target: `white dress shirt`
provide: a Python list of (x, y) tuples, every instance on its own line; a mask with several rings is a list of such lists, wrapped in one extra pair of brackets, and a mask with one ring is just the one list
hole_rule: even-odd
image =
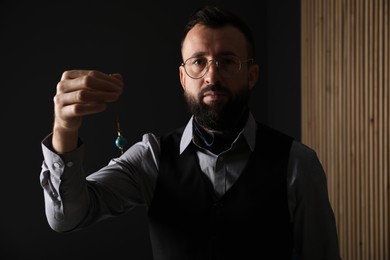
[[(62, 232), (80, 229), (108, 217), (121, 215), (136, 206), (149, 206), (153, 198), (155, 185), (159, 169), (159, 160), (160, 146), (158, 138), (153, 133), (145, 133), (140, 142), (133, 144), (121, 157), (112, 159), (107, 166), (93, 173), (84, 173), (83, 165), (84, 144), (80, 145), (75, 151), (60, 155), (56, 154), (51, 148), (51, 134), (42, 141), (42, 149), (44, 157), (40, 178), (44, 193), (46, 215), (50, 226), (55, 231)], [(293, 141), (290, 153), (287, 176), (288, 202), (294, 234), (294, 245), (295, 259), (304, 260), (340, 260), (337, 231), (334, 214), (328, 198), (326, 175), (314, 150), (299, 142)], [(198, 146), (197, 154), (202, 171), (206, 174), (214, 186), (215, 193), (220, 197), (233, 185), (243, 170), (256, 143), (256, 122), (251, 113), (248, 121), (229, 149), (217, 155), (210, 152)], [(192, 116), (183, 132), (180, 147), (180, 154), (193, 141), (192, 124)]]

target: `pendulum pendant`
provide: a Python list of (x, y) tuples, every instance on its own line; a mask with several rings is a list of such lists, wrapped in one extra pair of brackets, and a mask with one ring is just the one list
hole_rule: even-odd
[(118, 131), (118, 135), (115, 141), (115, 145), (120, 149), (121, 153), (122, 155), (124, 151), (124, 150), (127, 145), (127, 141), (125, 137), (123, 137), (119, 129)]
[(126, 149), (127, 143), (127, 139), (122, 135), (120, 125), (118, 113), (117, 114), (117, 137), (115, 141), (115, 145), (116, 145), (119, 150), (120, 148), (121, 154), (123, 154), (125, 147)]

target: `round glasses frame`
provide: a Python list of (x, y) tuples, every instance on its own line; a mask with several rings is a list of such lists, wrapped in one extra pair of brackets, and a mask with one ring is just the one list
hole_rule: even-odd
[[(192, 60), (196, 61), (198, 59), (202, 59), (202, 56), (201, 58), (195, 57), (191, 57), (179, 65), (183, 67), (185, 72), (190, 78), (195, 79), (199, 79), (205, 76), (209, 70), (211, 63), (215, 63), (218, 72), (225, 77), (227, 77), (232, 76), (240, 71), (243, 63), (249, 63), (249, 61), (252, 65), (254, 63), (254, 59), (252, 58), (245, 60), (241, 60), (237, 57), (233, 56), (228, 56), (230, 57), (222, 57), (222, 58), (206, 60), (206, 64), (204, 68), (200, 71), (198, 76), (191, 75), (187, 70), (186, 66), (188, 62)], [(228, 58), (235, 61), (237, 66), (235, 71), (231, 72), (227, 72), (222, 69), (220, 69), (221, 60), (226, 59)]]

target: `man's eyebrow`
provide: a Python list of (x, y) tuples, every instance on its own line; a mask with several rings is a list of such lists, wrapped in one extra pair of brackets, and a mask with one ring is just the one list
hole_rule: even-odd
[(238, 57), (239, 56), (235, 53), (231, 51), (223, 51), (225, 52), (221, 52), (218, 56), (234, 56)]
[(207, 53), (205, 52), (197, 52), (193, 53), (190, 57), (190, 58), (197, 57), (203, 57), (207, 55)]
[[(225, 56), (233, 56), (238, 57), (238, 55), (235, 55), (237, 54), (231, 51), (225, 51), (220, 53), (216, 56), (218, 57)], [(201, 52), (196, 52), (191, 55), (190, 58), (198, 57), (202, 57), (207, 56), (208, 53), (207, 52), (199, 51)]]

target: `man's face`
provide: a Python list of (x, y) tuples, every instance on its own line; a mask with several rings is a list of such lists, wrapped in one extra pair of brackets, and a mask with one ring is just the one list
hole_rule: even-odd
[(235, 57), (239, 60), (246, 60), (253, 57), (247, 57), (247, 47), (244, 35), (236, 28), (229, 26), (217, 29), (212, 29), (201, 25), (197, 25), (189, 31), (183, 43), (182, 51), (183, 61), (194, 57), (207, 61), (209, 67), (207, 73), (202, 77), (198, 79), (194, 79), (188, 76), (185, 71), (183, 66), (180, 67), (180, 78), (186, 100), (191, 110), (198, 122), (206, 128), (214, 130), (225, 130), (233, 126), (236, 121), (238, 121), (244, 109), (247, 108), (250, 91), (257, 81), (258, 75), (258, 66), (255, 64), (242, 63), (241, 69), (235, 73), (231, 74), (226, 74), (216, 66), (215, 60), (219, 60), (224, 57)]

